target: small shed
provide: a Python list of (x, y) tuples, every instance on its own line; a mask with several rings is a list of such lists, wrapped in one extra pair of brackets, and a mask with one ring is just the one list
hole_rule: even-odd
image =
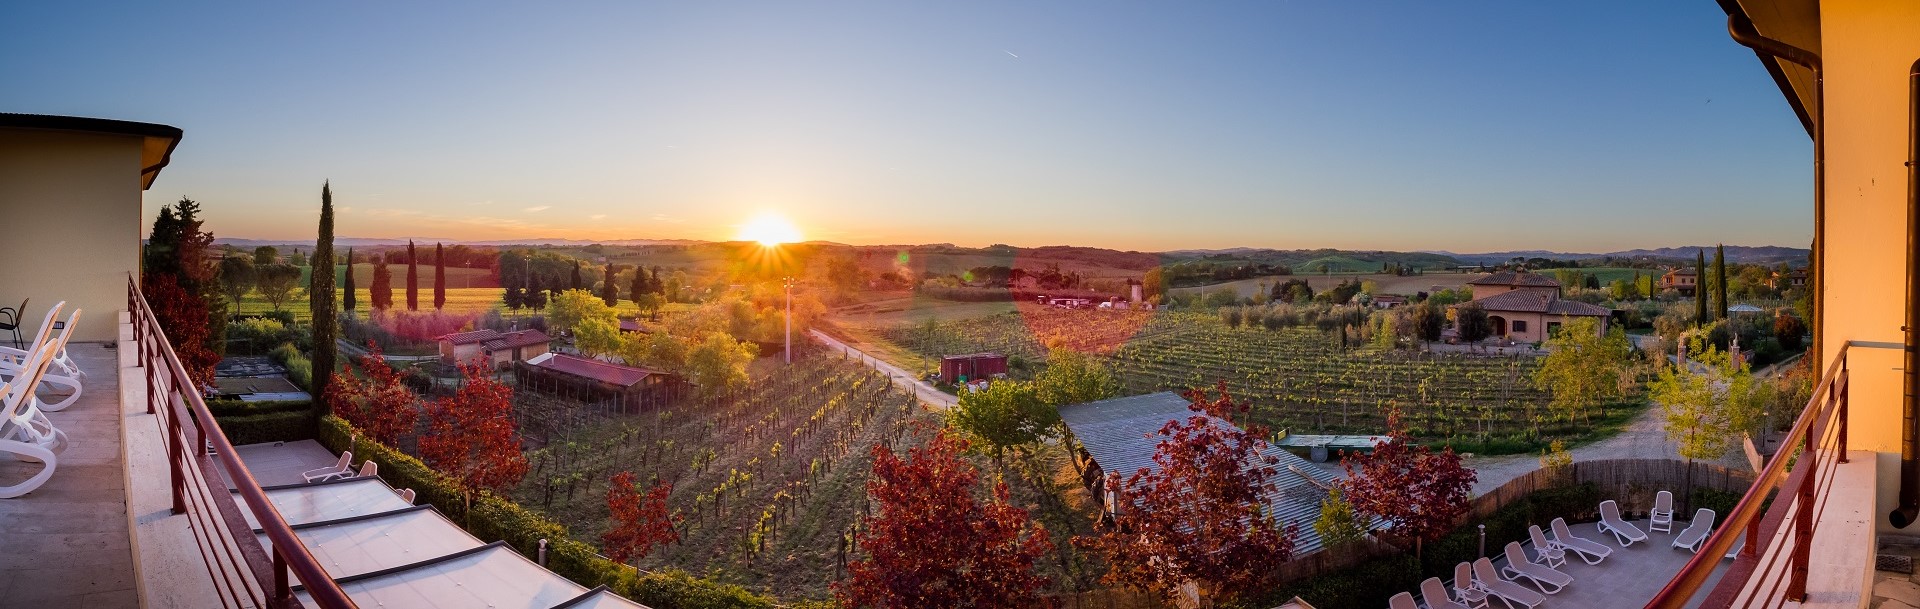
[(631, 413), (652, 410), (679, 398), (684, 393), (685, 383), (675, 374), (643, 368), (622, 365), (563, 353), (551, 352), (515, 364), (515, 378), (519, 389), (567, 398), (588, 404), (612, 404), (618, 411)]
[(950, 383), (990, 377), (997, 374), (1004, 374), (1008, 371), (1007, 356), (999, 353), (986, 352), (969, 354), (944, 356), (940, 365), (940, 381)]

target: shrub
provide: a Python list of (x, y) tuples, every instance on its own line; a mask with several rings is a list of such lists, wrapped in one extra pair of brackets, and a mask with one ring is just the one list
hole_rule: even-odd
[(413, 488), (418, 502), (430, 504), (456, 522), (463, 522), (468, 531), (484, 540), (503, 540), (530, 559), (537, 555), (539, 539), (548, 539), (548, 569), (586, 587), (605, 585), (618, 594), (647, 605), (680, 609), (773, 609), (773, 601), (735, 585), (708, 581), (674, 569), (645, 573), (599, 556), (594, 547), (568, 537), (565, 527), (506, 498), (483, 492), (475, 497), (469, 510), (466, 498), (452, 478), (430, 468), (416, 458), (365, 438), (343, 420), (330, 415), (319, 420), (317, 440), (331, 451), (352, 450), (357, 457), (378, 462), (382, 479), (396, 488)]
[(312, 404), (310, 400), (291, 400), (247, 402), (235, 399), (213, 399), (204, 401), (215, 418), (234, 416), (241, 416), (298, 411), (303, 412), (311, 410)]
[(260, 318), (246, 318), (228, 324), (228, 336), (231, 346), (238, 347), (243, 353), (262, 353), (280, 344), (298, 342), (301, 334), (300, 328), (274, 319)]
[(436, 337), (460, 331), (474, 321), (476, 315), (472, 313), (456, 313), (443, 310), (423, 311), (376, 310), (370, 317), (371, 321), (403, 345), (416, 345), (432, 342)]
[(313, 374), (310, 361), (303, 355), (296, 352), (286, 358), (282, 363), (288, 370), (287, 377), (294, 385), (305, 391), (311, 391)]
[(236, 446), (280, 441), (287, 442), (314, 438), (316, 431), (313, 413), (308, 409), (291, 411), (273, 412), (262, 414), (227, 416), (216, 416), (215, 420), (229, 441)]

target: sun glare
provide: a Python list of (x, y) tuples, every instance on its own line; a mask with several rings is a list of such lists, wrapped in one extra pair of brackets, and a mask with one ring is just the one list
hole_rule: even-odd
[(799, 230), (783, 216), (772, 212), (764, 212), (751, 219), (741, 227), (738, 239), (748, 241), (754, 241), (766, 246), (797, 242), (802, 239)]

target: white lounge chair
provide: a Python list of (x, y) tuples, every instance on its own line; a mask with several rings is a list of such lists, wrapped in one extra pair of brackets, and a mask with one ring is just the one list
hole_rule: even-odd
[(66, 303), (62, 301), (51, 307), (45, 315), (42, 323), (33, 340), (18, 347), (8, 347), (0, 346), (0, 364), (10, 364), (16, 366), (24, 365), (31, 354), (44, 344), (50, 335), (59, 315)]
[(1650, 511), (1649, 516), (1648, 528), (1649, 532), (1662, 532), (1671, 533), (1674, 513), (1672, 492), (1662, 490), (1657, 493), (1653, 507)]
[(1454, 598), (1472, 609), (1484, 609), (1488, 607), (1488, 595), (1486, 591), (1478, 587), (1474, 580), (1470, 562), (1462, 562), (1457, 564), (1455, 571), (1453, 590)]
[(1620, 545), (1624, 547), (1647, 540), (1647, 535), (1635, 526), (1625, 521), (1621, 516), (1616, 502), (1612, 500), (1605, 500), (1600, 505), (1601, 519), (1597, 526), (1600, 532), (1613, 534)]
[[(43, 412), (58, 412), (74, 404), (82, 393), (82, 385), (78, 376), (53, 374), (53, 369), (60, 366), (60, 359), (66, 350), (68, 341), (71, 337), (71, 330), (61, 331), (58, 336), (47, 339), (47, 344), (53, 348), (49, 355), (47, 368), (43, 371), (40, 382), (35, 387), (34, 398), (36, 407)], [(41, 400), (39, 390), (43, 385), (66, 389), (66, 394), (63, 398), (51, 403)], [(65, 327), (71, 328), (77, 325), (82, 309), (76, 308), (69, 315)], [(11, 369), (7, 366), (0, 363), (0, 375), (5, 375)], [(72, 367), (69, 359), (68, 368), (77, 371), (77, 367)]]
[(1420, 609), (1411, 594), (1407, 592), (1400, 592), (1391, 597), (1389, 603), (1389, 609)]
[(1680, 533), (1673, 542), (1673, 547), (1685, 549), (1698, 553), (1700, 547), (1710, 534), (1717, 514), (1713, 510), (1706, 508), (1699, 508), (1694, 517), (1687, 528)]
[(305, 481), (310, 483), (340, 477), (351, 473), (351, 463), (352, 455), (351, 451), (343, 451), (337, 462), (334, 466), (307, 471), (302, 474)]
[(1743, 532), (1736, 535), (1735, 541), (1723, 558), (1730, 559), (1737, 558), (1739, 552), (1743, 549), (1747, 539), (1747, 534)]
[(18, 497), (37, 489), (50, 479), (57, 465), (57, 454), (64, 451), (68, 444), (67, 436), (53, 425), (34, 406), (33, 393), (53, 354), (52, 345), (44, 345), (26, 358), (26, 365), (16, 377), (0, 386), (0, 453), (12, 454), (17, 461), (42, 464), (41, 470), (20, 483), (0, 487), (0, 499)]
[(1523, 578), (1529, 581), (1544, 594), (1556, 594), (1574, 581), (1572, 577), (1562, 572), (1528, 560), (1523, 549), (1518, 542), (1508, 542), (1503, 551), (1508, 562), (1503, 571), (1505, 576), (1517, 580)]
[(1555, 540), (1560, 546), (1576, 553), (1588, 564), (1598, 564), (1611, 554), (1611, 549), (1598, 542), (1575, 536), (1563, 518), (1555, 518), (1550, 525), (1553, 531)]
[(358, 473), (351, 477), (373, 477), (377, 476), (378, 467), (376, 462), (369, 459), (363, 461)]
[(1534, 562), (1538, 563), (1550, 568), (1558, 567), (1565, 563), (1565, 548), (1548, 539), (1538, 525), (1529, 525), (1529, 536), (1534, 548), (1536, 556)]
[(413, 489), (409, 488), (398, 490), (398, 495), (407, 503), (411, 505), (415, 502), (416, 493)]
[(1475, 585), (1493, 597), (1498, 598), (1510, 609), (1514, 608), (1516, 603), (1530, 608), (1538, 606), (1545, 601), (1544, 595), (1521, 586), (1500, 576), (1495, 570), (1490, 560), (1484, 557), (1475, 560), (1472, 564)]
[(1467, 605), (1457, 601), (1451, 597), (1442, 581), (1436, 577), (1431, 577), (1422, 581), (1420, 589), (1421, 598), (1428, 609), (1469, 609)]

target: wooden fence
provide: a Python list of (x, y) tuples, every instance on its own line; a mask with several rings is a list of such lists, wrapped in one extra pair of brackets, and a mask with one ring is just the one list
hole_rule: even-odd
[(1471, 508), (1463, 520), (1462, 525), (1485, 519), (1502, 508), (1541, 490), (1570, 484), (1593, 483), (1598, 487), (1602, 496), (1616, 500), (1624, 514), (1644, 514), (1651, 506), (1657, 490), (1668, 490), (1674, 493), (1677, 509), (1686, 510), (1690, 499), (1686, 491), (1689, 466), (1692, 470), (1692, 486), (1742, 494), (1753, 484), (1755, 475), (1749, 471), (1700, 462), (1691, 463), (1669, 459), (1612, 459), (1573, 462), (1562, 471), (1538, 469), (1524, 474), (1493, 490), (1473, 499)]

